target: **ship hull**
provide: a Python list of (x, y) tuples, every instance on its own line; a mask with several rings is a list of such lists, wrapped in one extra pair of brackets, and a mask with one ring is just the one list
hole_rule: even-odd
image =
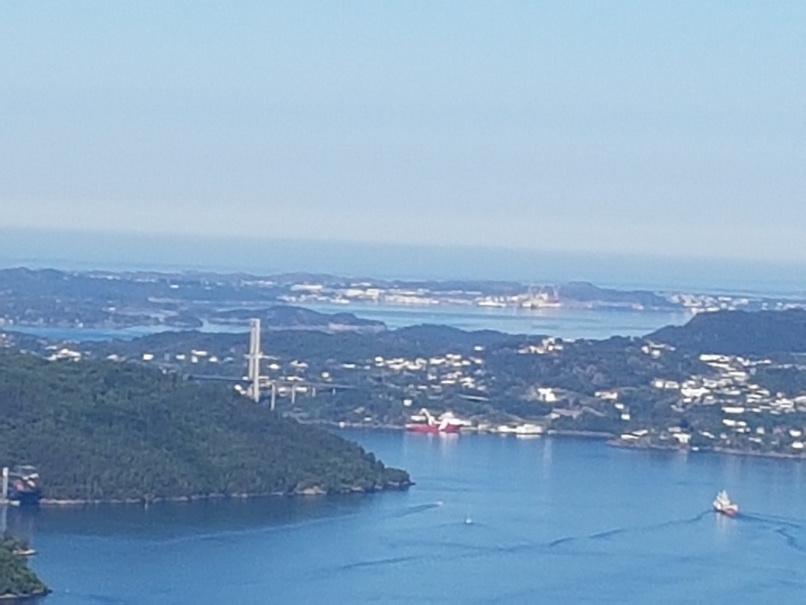
[(459, 433), (460, 428), (459, 425), (454, 425), (450, 424), (443, 426), (438, 425), (416, 424), (406, 424), (406, 430), (410, 432), (429, 434), (442, 433)]
[(712, 504), (715, 511), (730, 517), (736, 516), (738, 514), (739, 508), (737, 504), (731, 501), (726, 491), (722, 490), (717, 495)]
[(738, 513), (738, 508), (731, 507), (719, 508), (715, 507), (715, 511), (726, 516), (731, 517), (735, 517)]
[(29, 506), (38, 504), (42, 494), (38, 484), (38, 474), (20, 472), (15, 470), (8, 474), (8, 490), (7, 495), (9, 502), (15, 505), (20, 505)]
[(34, 506), (38, 504), (41, 498), (41, 492), (38, 490), (34, 491), (10, 491), (9, 496), (9, 500), (12, 504), (22, 506)]

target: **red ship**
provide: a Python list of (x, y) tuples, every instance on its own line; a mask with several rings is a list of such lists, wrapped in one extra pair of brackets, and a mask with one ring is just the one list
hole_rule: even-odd
[(439, 420), (434, 418), (427, 409), (422, 409), (419, 414), (413, 415), (410, 422), (405, 425), (406, 430), (419, 433), (460, 433), (461, 423), (453, 422), (452, 414), (446, 414)]
[(436, 424), (410, 423), (406, 424), (406, 428), (408, 431), (422, 433), (457, 433), (461, 430), (459, 425), (443, 422), (442, 423)]

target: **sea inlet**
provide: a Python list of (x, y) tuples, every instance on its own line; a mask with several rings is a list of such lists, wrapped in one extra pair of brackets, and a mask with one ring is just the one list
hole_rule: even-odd
[[(9, 510), (6, 522), (13, 531), (29, 536), (39, 553), (31, 565), (55, 592), (44, 601), (48, 605), (89, 603), (440, 602), (750, 602), (800, 601), (806, 587), (806, 467), (802, 462), (711, 454), (617, 449), (595, 440), (542, 437), (524, 439), (486, 435), (416, 435), (397, 432), (340, 431), (375, 452), (385, 462), (408, 469), (417, 484), (408, 491), (359, 496), (261, 499), (138, 506), (97, 506), (75, 509)], [(742, 508), (733, 520), (710, 511), (711, 499), (723, 487)]]

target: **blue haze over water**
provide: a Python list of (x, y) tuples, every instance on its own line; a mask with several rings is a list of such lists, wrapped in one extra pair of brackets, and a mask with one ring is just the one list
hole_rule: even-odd
[[(494, 436), (427, 436), (398, 433), (346, 431), (344, 436), (358, 441), (388, 463), (408, 468), (417, 484), (410, 491), (351, 497), (222, 501), (209, 503), (95, 507), (73, 510), (9, 511), (9, 526), (30, 536), (39, 552), (32, 565), (56, 591), (47, 600), (48, 605), (73, 605), (89, 603), (436, 602), (546, 603), (559, 602), (627, 602), (732, 603), (799, 602), (806, 587), (806, 517), (801, 506), (806, 496), (806, 468), (801, 462), (736, 456), (615, 449), (599, 441), (550, 438), (519, 439)], [(743, 508), (736, 519), (722, 518), (709, 510), (712, 497), (725, 487)]]
[(747, 293), (785, 296), (806, 294), (806, 264), (782, 259), (778, 262), (708, 258), (623, 255), (608, 253), (567, 252), (464, 246), (409, 245), (213, 237), (88, 233), (15, 229), (0, 229), (0, 267), (22, 266), (88, 270), (97, 269), (122, 270), (247, 272), (262, 275), (289, 272), (329, 273), (343, 276), (397, 279), (493, 279), (552, 284), (580, 280), (611, 287), (675, 291)]

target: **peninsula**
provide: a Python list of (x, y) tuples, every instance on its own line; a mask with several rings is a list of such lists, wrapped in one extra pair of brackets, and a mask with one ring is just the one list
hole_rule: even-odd
[(32, 464), (39, 468), (45, 502), (59, 503), (152, 501), (266, 495), (297, 495), (364, 492), (407, 488), (411, 483), (407, 472), (388, 467), (357, 445), (317, 427), (306, 426), (255, 406), (225, 385), (189, 382), (180, 375), (138, 365), (89, 360), (78, 363), (59, 363), (7, 349), (0, 349), (0, 458), (5, 465)]

